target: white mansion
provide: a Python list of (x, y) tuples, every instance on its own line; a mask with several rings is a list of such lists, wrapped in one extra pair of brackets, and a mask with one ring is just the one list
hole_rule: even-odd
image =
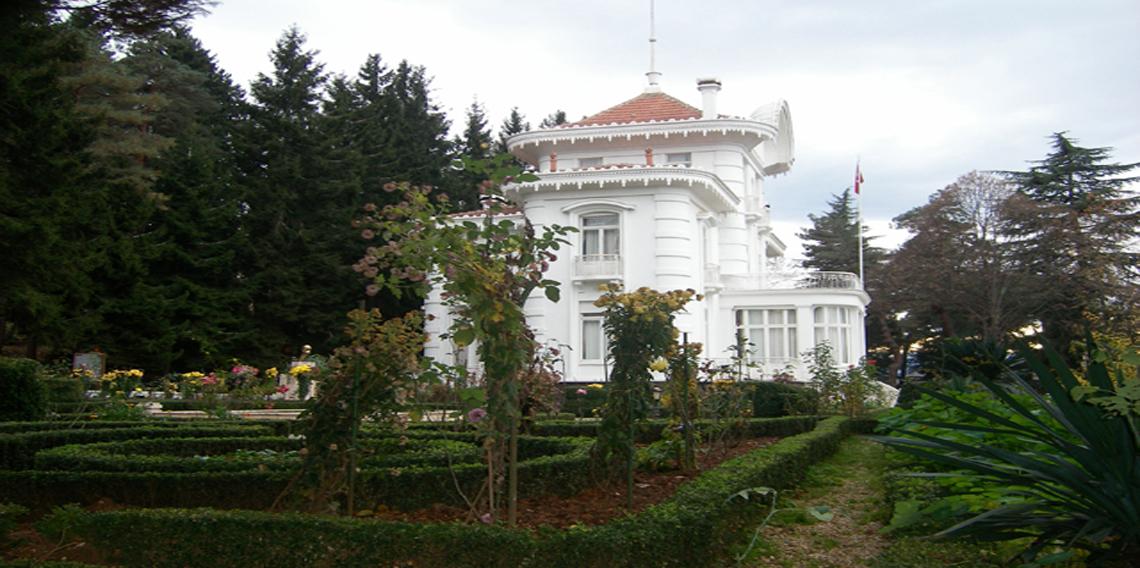
[[(704, 357), (728, 362), (739, 331), (748, 339), (750, 359), (759, 365), (750, 376), (765, 379), (784, 372), (804, 381), (808, 376), (800, 354), (822, 341), (830, 342), (839, 365), (855, 364), (864, 352), (864, 309), (870, 300), (856, 275), (847, 273), (815, 273), (794, 282), (772, 278), (771, 264), (784, 254), (785, 245), (772, 233), (764, 179), (790, 170), (794, 160), (794, 140), (789, 108), (783, 100), (761, 107), (747, 117), (720, 115), (717, 110), (718, 80), (698, 81), (704, 102), (700, 110), (660, 91), (652, 72), (649, 87), (641, 95), (575, 123), (521, 133), (509, 139), (509, 151), (531, 166), (541, 181), (509, 186), (508, 193), (535, 225), (577, 226), (547, 276), (561, 283), (562, 301), (553, 304), (539, 294), (526, 304), (527, 317), (540, 343), (561, 349), (566, 380), (601, 382), (607, 377), (602, 310), (594, 306), (600, 284), (620, 283), (628, 292), (644, 286), (660, 291), (691, 288), (706, 296), (677, 317), (677, 325), (690, 341), (704, 344)], [(449, 342), (433, 339), (425, 354), (443, 362), (474, 362), (474, 357)], [(436, 317), (427, 330), (436, 339), (451, 323), (436, 294), (424, 308)]]

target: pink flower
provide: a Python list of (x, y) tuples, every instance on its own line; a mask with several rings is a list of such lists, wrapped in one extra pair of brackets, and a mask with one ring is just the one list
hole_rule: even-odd
[(486, 411), (480, 408), (476, 408), (469, 411), (467, 415), (468, 420), (472, 423), (478, 423), (482, 421), (487, 415)]
[(584, 389), (579, 389), (575, 392), (579, 395), (584, 396), (587, 394), (587, 391)]
[(280, 394), (284, 394), (290, 390), (291, 389), (287, 386), (283, 385), (280, 385), (275, 388), (276, 392)]

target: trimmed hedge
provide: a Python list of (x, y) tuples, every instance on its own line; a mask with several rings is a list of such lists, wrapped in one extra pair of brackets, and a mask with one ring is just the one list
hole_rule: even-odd
[(760, 418), (769, 417), (778, 417), (801, 414), (812, 414), (820, 411), (820, 396), (817, 390), (807, 386), (765, 381), (747, 383), (752, 391), (753, 415)]
[(148, 438), (179, 437), (252, 437), (282, 434), (280, 425), (267, 422), (203, 422), (192, 423), (162, 422), (130, 422), (122, 423), (110, 422), (104, 423), (94, 422), (78, 423), (86, 426), (79, 428), (55, 428), (22, 433), (0, 434), (0, 470), (24, 470), (33, 468), (35, 454), (43, 450), (66, 445)]
[[(43, 471), (172, 472), (177, 473), (243, 471), (295, 471), (301, 466), (302, 458), (298, 453), (304, 446), (303, 439), (263, 436), (254, 437), (163, 438), (62, 446), (42, 451), (35, 455), (35, 469)], [(382, 439), (363, 439), (361, 444), (364, 456), (359, 465), (363, 468), (398, 468), (416, 466), (445, 466), (449, 463), (478, 463), (483, 455), (478, 444), (444, 439), (428, 439), (410, 440), (402, 444), (393, 435)], [(236, 453), (242, 451), (263, 453), (241, 455)]]
[[(34, 471), (0, 472), (0, 502), (12, 502), (37, 510), (45, 510), (68, 503), (90, 504), (103, 497), (121, 504), (143, 507), (214, 507), (220, 509), (268, 509), (294, 474), (290, 471), (273, 471), (266, 467), (266, 471), (198, 472), (108, 471)], [(399, 468), (383, 466), (362, 469), (357, 477), (357, 502), (362, 509), (381, 504), (397, 510), (419, 510), (437, 503), (459, 506), (466, 504), (456, 487), (469, 496), (478, 492), (486, 472), (485, 465), (473, 462), (447, 465), (415, 465)], [(523, 498), (547, 495), (568, 496), (584, 490), (590, 483), (589, 439), (539, 439), (524, 437), (520, 439), (520, 457), (527, 459), (520, 464), (519, 496)], [(407, 434), (410, 439), (442, 438), (476, 444), (477, 436), (473, 433), (464, 434), (423, 432)], [(446, 460), (446, 456), (439, 456), (436, 461)]]
[(417, 524), (303, 515), (279, 515), (247, 511), (222, 512), (204, 509), (182, 510), (133, 510), (82, 514), (73, 530), (97, 549), (114, 556), (108, 559), (127, 567), (146, 566), (247, 567), (251, 568), (416, 566), (420, 568), (507, 567), (575, 568), (598, 567), (705, 567), (726, 556), (730, 546), (739, 539), (748, 522), (767, 512), (753, 503), (729, 497), (746, 488), (762, 486), (787, 488), (804, 475), (808, 466), (833, 453), (846, 435), (866, 428), (865, 423), (829, 417), (812, 431), (785, 439), (777, 444), (735, 459), (681, 487), (673, 499), (643, 512), (601, 527), (563, 531), (541, 530), (537, 533), (494, 526), (450, 524)]
[[(794, 416), (781, 418), (751, 419), (745, 422), (745, 431), (740, 434), (746, 437), (785, 437), (801, 433), (811, 429), (821, 418), (817, 416)], [(601, 421), (564, 421), (553, 420), (539, 422), (534, 425), (531, 435), (543, 437), (575, 437), (579, 436), (596, 437), (601, 425)], [(635, 435), (636, 443), (652, 443), (661, 439), (664, 429), (672, 425), (666, 420), (651, 420), (638, 425)], [(707, 420), (698, 420), (694, 423), (699, 430), (711, 427), (713, 423)]]

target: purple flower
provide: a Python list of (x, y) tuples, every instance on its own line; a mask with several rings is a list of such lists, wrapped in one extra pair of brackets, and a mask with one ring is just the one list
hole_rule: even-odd
[(472, 423), (478, 423), (484, 419), (487, 415), (486, 411), (480, 408), (476, 408), (469, 411), (467, 415), (468, 420)]

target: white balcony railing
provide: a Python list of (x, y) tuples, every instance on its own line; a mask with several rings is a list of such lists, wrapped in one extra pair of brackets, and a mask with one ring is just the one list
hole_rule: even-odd
[(621, 278), (621, 259), (619, 254), (590, 254), (575, 256), (575, 277), (579, 279), (596, 279)]
[(808, 274), (806, 278), (800, 282), (799, 287), (804, 288), (854, 289), (861, 289), (861, 285), (858, 275), (847, 272), (834, 272), (822, 271)]

